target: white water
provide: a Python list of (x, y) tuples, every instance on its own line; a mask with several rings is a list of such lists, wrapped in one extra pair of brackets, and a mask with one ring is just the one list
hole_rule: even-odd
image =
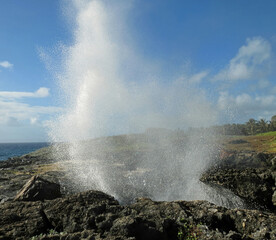
[[(63, 103), (64, 111), (52, 124), (49, 135), (53, 141), (65, 141), (71, 143), (67, 153), (71, 162), (67, 167), (72, 173), (73, 181), (78, 183), (79, 189), (98, 189), (113, 195), (123, 202), (130, 200), (141, 195), (147, 195), (156, 200), (181, 200), (204, 199), (219, 203), (214, 194), (210, 194), (210, 190), (198, 181), (200, 175), (211, 162), (213, 150), (212, 142), (208, 142), (206, 136), (203, 141), (201, 136), (191, 136), (185, 139), (182, 147), (175, 147), (175, 141), (165, 134), (158, 135), (147, 135), (142, 144), (145, 149), (149, 149), (149, 154), (141, 156), (144, 151), (138, 151), (137, 156), (126, 156), (134, 163), (128, 167), (123, 166), (127, 160), (122, 156), (117, 157), (106, 153), (108, 149), (116, 147), (117, 143), (111, 142), (96, 144), (96, 147), (80, 141), (102, 136), (143, 132), (150, 127), (175, 129), (185, 127), (207, 126), (216, 122), (216, 112), (205, 96), (204, 91), (190, 83), (191, 78), (187, 73), (176, 79), (164, 79), (156, 66), (152, 64), (137, 52), (134, 41), (128, 36), (131, 32), (126, 24), (131, 6), (128, 1), (109, 1), (91, 0), (79, 1), (72, 1), (68, 9), (72, 9), (70, 14), (74, 13), (71, 18), (73, 42), (70, 46), (63, 46), (62, 69), (59, 73), (58, 81), (61, 92), (60, 98)], [(124, 164), (120, 165), (120, 159)], [(130, 139), (126, 138), (127, 144)]]

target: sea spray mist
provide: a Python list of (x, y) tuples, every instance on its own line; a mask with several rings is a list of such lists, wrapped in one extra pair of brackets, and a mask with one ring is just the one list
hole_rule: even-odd
[[(178, 77), (174, 75), (170, 78), (163, 75), (162, 66), (157, 66), (139, 52), (133, 38), (129, 37), (131, 30), (127, 24), (133, 4), (128, 1), (111, 1), (89, 0), (87, 1), (70, 1), (70, 22), (72, 29), (73, 42), (67, 46), (62, 46), (62, 58), (60, 70), (56, 73), (60, 97), (64, 111), (51, 122), (50, 126), (49, 135), (53, 142), (66, 142), (66, 165), (71, 175), (71, 179), (79, 190), (92, 189), (97, 189), (113, 195), (123, 203), (132, 201), (138, 196), (148, 196), (155, 200), (178, 200), (206, 199), (218, 203), (217, 193), (199, 181), (200, 175), (211, 164), (215, 150), (215, 136), (200, 132), (189, 134), (184, 132), (190, 127), (203, 127), (216, 123), (216, 112), (211, 103), (207, 100), (206, 92), (197, 85), (189, 74), (183, 73)], [(65, 152), (56, 150), (55, 154), (57, 158)]]

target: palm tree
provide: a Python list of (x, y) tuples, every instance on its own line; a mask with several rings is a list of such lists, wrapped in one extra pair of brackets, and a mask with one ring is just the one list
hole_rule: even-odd
[(260, 132), (263, 133), (268, 131), (268, 122), (266, 120), (262, 119), (260, 119), (258, 123), (259, 129)]
[(256, 125), (256, 120), (252, 118), (250, 119), (248, 119), (250, 120), (246, 123), (249, 136), (250, 135), (254, 135), (256, 133), (257, 123)]

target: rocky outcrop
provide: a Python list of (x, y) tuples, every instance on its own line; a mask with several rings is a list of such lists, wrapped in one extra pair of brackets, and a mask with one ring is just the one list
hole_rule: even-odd
[(217, 206), (206, 201), (192, 201), (156, 202), (146, 198), (139, 198), (136, 203), (122, 207), (113, 197), (98, 191), (88, 191), (53, 200), (30, 202), (18, 201), (6, 202), (0, 205), (0, 239), (27, 239), (33, 237), (33, 239), (128, 239), (159, 240), (188, 239), (188, 237), (195, 239), (276, 239), (276, 216), (271, 213), (265, 213), (255, 210), (231, 210)]
[(43, 206), (41, 202), (23, 202), (15, 201), (13, 202), (6, 202), (0, 205), (0, 239), (27, 239), (33, 236), (38, 235), (42, 233), (46, 233), (49, 228), (51, 228), (50, 224), (45, 217), (43, 213)]
[(212, 184), (221, 186), (230, 190), (243, 199), (244, 199), (248, 206), (252, 208), (267, 210), (275, 212), (276, 210), (275, 194), (276, 188), (276, 158), (275, 154), (262, 153), (258, 153), (251, 151), (233, 151), (221, 150), (216, 162), (215, 166), (213, 166), (201, 176), (201, 181), (207, 184)]
[(60, 197), (61, 197), (60, 186), (59, 184), (48, 181), (42, 178), (37, 175), (35, 175), (26, 183), (16, 196), (15, 200), (27, 201), (48, 200), (54, 199)]
[[(0, 161), (0, 202), (9, 199), (13, 199), (24, 185), (32, 176), (37, 175), (41, 176), (45, 180), (57, 183), (62, 182), (66, 182), (63, 178), (65, 174), (64, 172), (57, 169), (58, 163), (53, 161), (50, 154), (48, 159), (46, 154), (46, 152), (45, 155), (33, 156), (32, 154), (19, 157), (15, 157), (5, 161)], [(61, 192), (63, 192), (63, 188), (61, 188)]]
[(208, 183), (218, 184), (219, 185), (229, 189), (237, 195), (246, 200), (247, 203), (253, 207), (273, 210), (274, 212), (275, 208), (272, 201), (272, 197), (275, 190), (275, 172), (267, 169), (260, 169), (249, 168), (245, 169), (218, 169), (210, 171), (202, 175), (201, 181)]
[(248, 151), (244, 150), (240, 151), (233, 151), (222, 149), (221, 149), (217, 157), (216, 162), (216, 167), (229, 169), (230, 168), (235, 169), (256, 168), (261, 168), (276, 169), (276, 163), (275, 165), (276, 159), (275, 154), (270, 154), (261, 152), (259, 153), (252, 151)]

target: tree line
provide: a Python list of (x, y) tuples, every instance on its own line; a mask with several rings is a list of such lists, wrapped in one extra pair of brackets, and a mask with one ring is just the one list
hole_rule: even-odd
[(211, 129), (213, 132), (224, 135), (253, 135), (261, 133), (263, 133), (271, 131), (276, 131), (276, 115), (274, 115), (269, 122), (264, 119), (256, 120), (252, 118), (247, 121), (246, 123), (242, 124), (226, 124), (219, 126), (212, 126)]

